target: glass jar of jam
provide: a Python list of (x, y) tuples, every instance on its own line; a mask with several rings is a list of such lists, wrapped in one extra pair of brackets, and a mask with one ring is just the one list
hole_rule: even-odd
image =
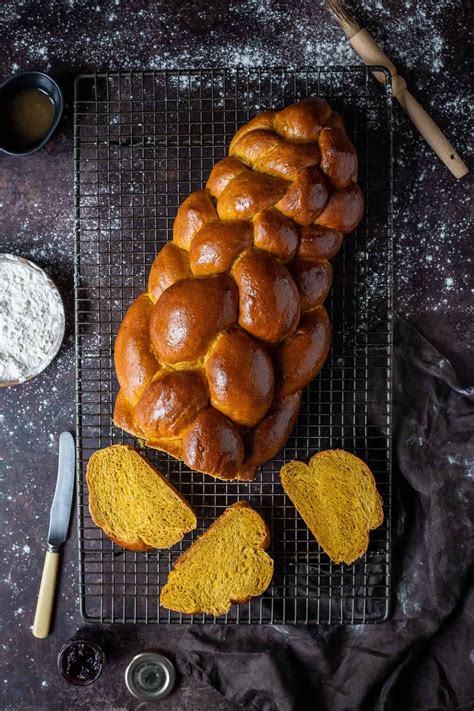
[(63, 677), (72, 684), (80, 686), (86, 686), (91, 684), (96, 681), (102, 672), (105, 662), (105, 655), (103, 649), (94, 641), (78, 635), (65, 642), (61, 648), (58, 655), (58, 668)]

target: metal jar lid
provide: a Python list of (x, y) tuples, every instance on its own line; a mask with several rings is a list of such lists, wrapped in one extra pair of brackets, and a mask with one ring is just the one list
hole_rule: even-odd
[(130, 693), (138, 699), (144, 701), (155, 701), (160, 700), (168, 696), (174, 688), (176, 680), (176, 673), (172, 662), (166, 657), (160, 654), (153, 652), (143, 652), (135, 656), (128, 666), (125, 672), (125, 683)]

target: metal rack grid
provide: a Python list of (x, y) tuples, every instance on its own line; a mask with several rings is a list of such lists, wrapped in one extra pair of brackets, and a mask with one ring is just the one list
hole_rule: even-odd
[[(166, 623), (213, 622), (228, 623), (365, 623), (382, 621), (389, 615), (391, 519), (392, 252), (392, 130), (390, 77), (384, 92), (365, 67), (332, 67), (295, 70), (273, 69), (205, 70), (86, 74), (76, 79), (74, 124), (75, 148), (77, 415), (78, 459), (78, 511), (81, 612), (87, 621)], [(326, 97), (342, 114), (360, 157), (360, 183), (366, 198), (366, 216), (354, 235), (346, 237), (342, 251), (334, 260), (334, 286), (326, 304), (334, 326), (331, 355), (318, 378), (305, 390), (297, 426), (285, 449), (259, 472), (254, 483), (226, 482), (188, 471), (183, 464), (162, 453), (147, 450), (145, 455), (165, 472), (198, 513), (199, 528), (181, 544), (168, 551), (141, 553), (126, 552), (108, 540), (90, 519), (85, 474), (86, 461), (95, 449), (134, 439), (112, 426), (111, 417), (117, 386), (113, 365), (113, 341), (126, 309), (145, 285), (149, 268), (160, 247), (169, 238), (178, 205), (191, 191), (203, 186), (213, 164), (224, 156), (231, 138), (239, 126), (261, 110), (280, 107), (314, 93)], [(272, 585), (262, 597), (235, 607), (223, 618), (174, 613), (159, 607), (159, 592), (176, 557), (230, 504), (240, 498), (248, 499), (267, 521), (272, 531), (271, 553), (276, 563)], [(318, 450), (339, 447), (354, 452), (369, 463), (384, 501), (384, 525), (371, 533), (368, 553), (353, 565), (334, 565), (323, 553), (281, 488), (278, 473), (282, 463), (294, 458), (306, 459)]]

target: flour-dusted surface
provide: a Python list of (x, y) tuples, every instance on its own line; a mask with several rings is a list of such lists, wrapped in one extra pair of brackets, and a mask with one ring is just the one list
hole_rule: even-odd
[[(7, 0), (0, 4), (0, 50), (6, 75), (27, 67), (53, 70), (68, 80), (70, 96), (72, 75), (87, 68), (132, 70), (194, 67), (347, 65), (360, 63), (339, 26), (323, 7), (323, 0), (239, 0), (233, 1), (178, 0), (166, 3), (161, 0), (52, 0), (39, 11), (34, 0)], [(461, 335), (470, 319), (467, 297), (472, 298), (472, 263), (470, 254), (471, 176), (458, 183), (438, 161), (397, 104), (395, 108), (395, 225), (396, 243), (395, 268), (397, 311), (408, 319), (422, 313), (426, 335), (437, 334), (438, 315), (449, 314), (454, 323), (462, 320)], [(470, 115), (468, 54), (462, 41), (469, 28), (469, 5), (461, 0), (418, 1), (408, 0), (353, 0), (346, 3), (361, 25), (366, 26), (390, 55), (415, 96), (439, 124), (462, 157), (467, 160), (470, 136)], [(34, 252), (53, 249), (61, 234), (55, 229), (49, 246), (35, 244)], [(70, 216), (67, 220), (70, 234), (73, 229)]]
[[(67, 107), (60, 130), (44, 150), (28, 158), (0, 157), (0, 249), (31, 258), (48, 272), (60, 289), (67, 311), (66, 339), (58, 357), (44, 373), (25, 385), (0, 391), (0, 440), (1, 510), (4, 553), (0, 583), (3, 620), (3, 684), (7, 693), (0, 703), (1, 708), (74, 709), (133, 708), (123, 684), (123, 665), (139, 647), (156, 647), (173, 654), (184, 630), (122, 629), (114, 633), (114, 661), (108, 665), (102, 679), (90, 689), (72, 690), (56, 675), (55, 660), (59, 645), (81, 625), (77, 605), (77, 555), (74, 526), (65, 553), (55, 630), (46, 641), (33, 640), (30, 629), (55, 478), (58, 433), (74, 426), (73, 272), (73, 178), (71, 100), (73, 76), (86, 69), (154, 69), (195, 66), (358, 64), (341, 30), (322, 7), (322, 0), (173, 0), (53, 0), (44, 4), (31, 0), (4, 0), (0, 5), (0, 81), (25, 68), (50, 70), (63, 85)], [(396, 310), (417, 326), (452, 362), (462, 382), (472, 381), (473, 371), (471, 314), (472, 238), (470, 232), (472, 176), (458, 183), (434, 156), (399, 108), (395, 105), (395, 211), (394, 215)], [(416, 96), (444, 130), (465, 160), (470, 137), (469, 66), (469, 4), (460, 0), (346, 0), (349, 8), (386, 48)], [(159, 705), (166, 711), (230, 710), (234, 706), (187, 679), (174, 694)], [(371, 283), (373, 294), (383, 285)]]
[(64, 315), (59, 294), (43, 272), (32, 268), (26, 264), (7, 255), (0, 255), (0, 381), (24, 380), (36, 373), (45, 365), (52, 356), (62, 332)]

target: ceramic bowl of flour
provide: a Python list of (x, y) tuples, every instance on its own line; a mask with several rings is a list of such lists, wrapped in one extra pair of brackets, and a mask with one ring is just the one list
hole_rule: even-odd
[(65, 314), (62, 299), (54, 283), (43, 270), (29, 260), (11, 254), (0, 254), (0, 387), (17, 385), (32, 379), (43, 371), (53, 360), (57, 354), (63, 341), (65, 329)]

